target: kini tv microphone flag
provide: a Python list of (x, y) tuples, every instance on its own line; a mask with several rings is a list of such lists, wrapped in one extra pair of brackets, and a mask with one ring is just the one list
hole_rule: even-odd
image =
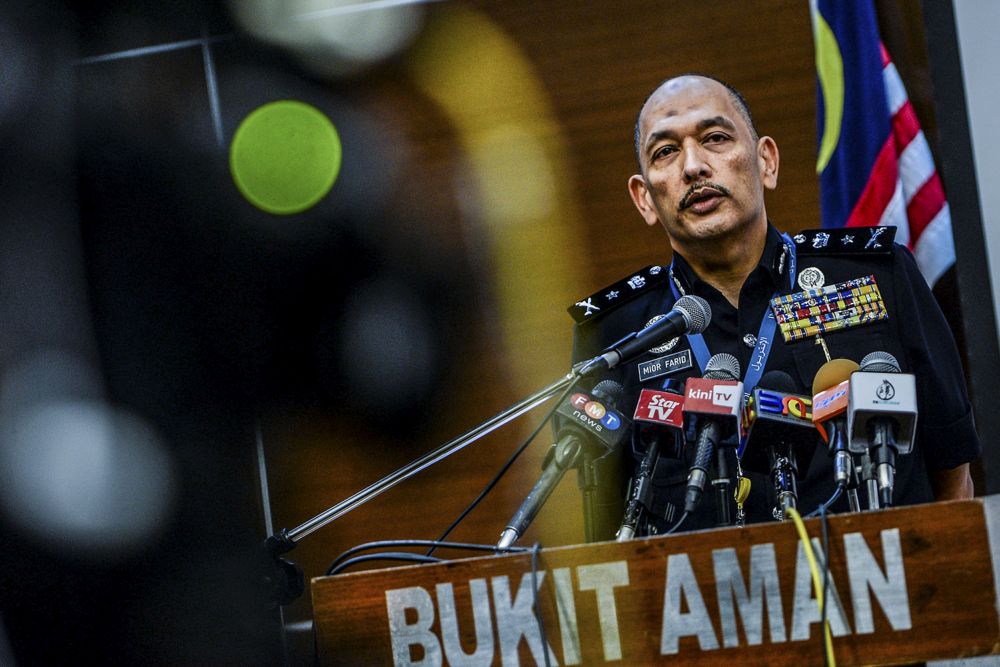
[(683, 413), (686, 428), (696, 428), (695, 458), (689, 473), (684, 510), (688, 514), (694, 511), (700, 501), (708, 475), (708, 469), (722, 439), (740, 432), (743, 385), (739, 380), (740, 368), (738, 360), (730, 354), (719, 353), (709, 358), (704, 378), (691, 378), (687, 380)]

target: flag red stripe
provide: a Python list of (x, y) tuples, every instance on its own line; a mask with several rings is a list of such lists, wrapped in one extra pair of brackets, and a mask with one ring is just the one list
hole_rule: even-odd
[(894, 142), (890, 137), (884, 144), (877, 157), (865, 188), (854, 207), (845, 225), (853, 227), (878, 225), (884, 211), (894, 195), (898, 173), (897, 164), (897, 157)]
[(911, 103), (908, 99), (892, 118), (892, 131), (897, 147), (897, 152), (902, 152), (920, 131), (920, 124)]
[(910, 245), (914, 246), (927, 226), (941, 210), (946, 202), (945, 194), (940, 179), (935, 171), (914, 195), (907, 207), (907, 213), (910, 229)]

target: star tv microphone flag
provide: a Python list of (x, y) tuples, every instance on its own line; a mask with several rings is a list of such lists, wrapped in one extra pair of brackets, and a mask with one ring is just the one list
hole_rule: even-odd
[(810, 0), (817, 69), (818, 148), (817, 169), (820, 179), (822, 227), (889, 225), (897, 226), (896, 241), (910, 248), (926, 281), (932, 286), (956, 260), (949, 207), (925, 137), (899, 75), (880, 38), (874, 7), (870, 0)]

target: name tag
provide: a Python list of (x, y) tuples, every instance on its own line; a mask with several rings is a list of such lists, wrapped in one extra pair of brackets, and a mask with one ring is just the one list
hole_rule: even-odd
[(638, 369), (640, 382), (644, 382), (651, 379), (683, 370), (688, 369), (692, 367), (692, 356), (690, 350), (682, 350), (682, 351), (660, 357), (647, 361), (638, 364)]

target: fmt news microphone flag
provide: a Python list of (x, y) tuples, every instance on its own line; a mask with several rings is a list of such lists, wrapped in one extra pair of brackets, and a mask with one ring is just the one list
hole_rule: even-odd
[(822, 227), (889, 225), (897, 226), (896, 241), (909, 247), (928, 285), (933, 285), (956, 260), (949, 207), (926, 139), (895, 66), (881, 41), (872, 0), (814, 0), (810, 1), (817, 69), (818, 148), (817, 169), (820, 179)]

